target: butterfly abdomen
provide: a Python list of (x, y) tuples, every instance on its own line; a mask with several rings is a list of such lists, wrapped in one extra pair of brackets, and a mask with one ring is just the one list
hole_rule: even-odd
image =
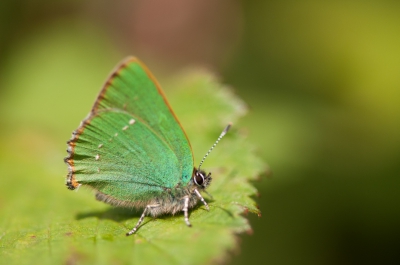
[(135, 208), (139, 209), (150, 205), (155, 206), (149, 209), (149, 215), (154, 217), (165, 214), (175, 214), (183, 211), (184, 205), (184, 197), (187, 196), (189, 197), (189, 203), (188, 208), (192, 208), (198, 203), (198, 198), (192, 189), (192, 185), (188, 185), (190, 186), (168, 189), (154, 197), (150, 199), (146, 200), (140, 200), (132, 201), (128, 200), (124, 201), (118, 200), (106, 194), (99, 192), (96, 193), (96, 199), (115, 206), (124, 207)]

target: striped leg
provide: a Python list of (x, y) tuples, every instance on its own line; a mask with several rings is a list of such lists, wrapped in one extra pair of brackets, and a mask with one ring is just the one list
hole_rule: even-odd
[(135, 233), (142, 222), (143, 222), (144, 218), (149, 210), (152, 208), (155, 208), (160, 206), (157, 204), (155, 205), (147, 205), (144, 210), (138, 222), (134, 228), (130, 231), (127, 234), (126, 232), (126, 236), (127, 236), (131, 235)]
[(205, 200), (204, 199), (201, 195), (199, 191), (196, 189), (194, 189), (194, 191), (201, 201), (205, 206), (208, 211), (209, 211), (209, 207)]
[(185, 196), (184, 199), (184, 206), (183, 210), (185, 219), (185, 224), (186, 222), (187, 226), (191, 227), (191, 223), (190, 225), (188, 214), (189, 200), (190, 199), (189, 196)]

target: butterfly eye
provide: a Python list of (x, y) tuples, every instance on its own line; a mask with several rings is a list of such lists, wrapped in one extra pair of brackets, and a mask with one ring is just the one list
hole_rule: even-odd
[(200, 172), (196, 172), (196, 173), (193, 179), (195, 183), (199, 186), (201, 186), (204, 182), (204, 175)]

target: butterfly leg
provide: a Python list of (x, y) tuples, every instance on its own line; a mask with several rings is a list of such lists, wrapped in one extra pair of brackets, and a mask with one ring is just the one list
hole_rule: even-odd
[(183, 210), (185, 219), (185, 224), (186, 222), (187, 226), (191, 227), (191, 225), (189, 221), (188, 210), (189, 204), (189, 200), (190, 200), (189, 196), (185, 196), (184, 199), (184, 206)]
[(205, 206), (208, 211), (209, 211), (209, 207), (208, 205), (200, 193), (197, 189), (194, 189), (195, 194), (198, 196), (201, 201)]
[(138, 222), (134, 228), (130, 231), (127, 234), (126, 232), (126, 236), (127, 236), (131, 235), (135, 233), (142, 222), (143, 222), (144, 218), (149, 210), (153, 208), (155, 208), (159, 207), (159, 204), (154, 204), (156, 205), (147, 205), (144, 210)]

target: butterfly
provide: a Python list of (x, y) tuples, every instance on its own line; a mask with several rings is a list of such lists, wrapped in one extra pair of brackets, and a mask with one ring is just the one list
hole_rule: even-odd
[(125, 235), (131, 235), (135, 233), (147, 215), (155, 217), (164, 214), (174, 214), (183, 211), (185, 224), (190, 227), (188, 210), (201, 201), (208, 211), (209, 206), (201, 194), (211, 183), (211, 174), (200, 169), (203, 162), (210, 152), (228, 131), (231, 123), (224, 129), (214, 144), (204, 157), (198, 168), (194, 167), (194, 158), (188, 138), (168, 102), (160, 86), (154, 77), (144, 64), (134, 57), (128, 57), (115, 69), (105, 83), (96, 100), (89, 114), (72, 134), (71, 138), (67, 143), (67, 149), (68, 155), (64, 160), (68, 167), (66, 182), (68, 189), (73, 190), (83, 185), (93, 188), (96, 192), (96, 199), (115, 206), (140, 208), (144, 209), (135, 227)]

